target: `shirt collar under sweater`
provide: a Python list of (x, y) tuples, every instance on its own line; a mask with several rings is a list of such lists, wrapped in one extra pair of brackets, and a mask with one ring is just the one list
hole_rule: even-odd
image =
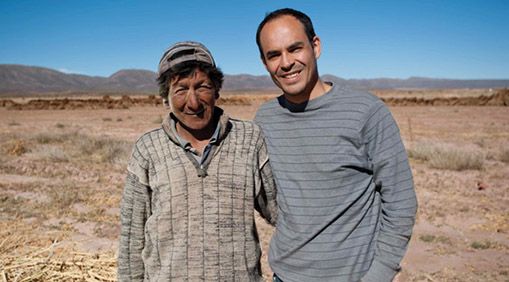
[[(176, 127), (178, 122), (173, 115), (170, 115), (170, 121), (169, 119), (170, 124), (170, 128), (172, 132), (177, 138), (182, 148), (193, 151), (192, 147), (190, 142), (178, 134)], [(220, 123), (217, 123), (213, 134), (209, 141), (209, 144), (213, 144), (217, 143), (218, 135), (219, 137), (220, 127)]]
[(208, 143), (204, 148), (201, 155), (195, 148), (193, 148), (190, 142), (178, 134), (176, 127), (177, 122), (178, 122), (176, 118), (172, 115), (170, 115), (170, 125), (172, 132), (177, 138), (180, 144), (183, 149), (192, 153), (194, 158), (201, 164), (205, 162), (208, 157), (211, 150), (212, 146), (218, 144), (218, 138), (221, 126), (220, 127), (220, 123), (216, 123), (216, 128), (213, 134)]

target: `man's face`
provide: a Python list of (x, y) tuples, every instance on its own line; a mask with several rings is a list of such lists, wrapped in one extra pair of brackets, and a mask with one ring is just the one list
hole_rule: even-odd
[(178, 77), (170, 81), (169, 93), (172, 112), (178, 120), (180, 124), (186, 128), (193, 130), (207, 130), (213, 118), (214, 108), (216, 100), (218, 97), (217, 92), (208, 76), (204, 72), (197, 68), (189, 77)]
[(295, 17), (285, 15), (270, 21), (263, 27), (260, 33), (260, 43), (263, 54), (262, 59), (266, 68), (275, 84), (282, 90), (290, 101), (296, 103), (306, 102), (318, 81), (317, 60), (320, 54), (320, 40), (316, 35), (312, 42), (310, 42), (305, 32), (304, 27)]

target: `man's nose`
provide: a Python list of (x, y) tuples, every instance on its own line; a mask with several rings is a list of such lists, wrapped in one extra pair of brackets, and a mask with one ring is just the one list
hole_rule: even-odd
[(194, 90), (196, 89), (189, 89), (187, 97), (186, 105), (189, 109), (194, 110), (198, 110), (200, 106), (198, 95), (198, 93)]
[(290, 54), (284, 53), (281, 56), (281, 60), (280, 65), (281, 63), (281, 68), (286, 71), (291, 69), (294, 63), (294, 59), (293, 58)]

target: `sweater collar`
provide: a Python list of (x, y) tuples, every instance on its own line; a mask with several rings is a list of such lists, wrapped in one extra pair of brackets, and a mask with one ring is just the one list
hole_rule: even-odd
[(319, 106), (325, 101), (327, 100), (330, 95), (327, 94), (332, 93), (335, 91), (336, 85), (335, 83), (326, 81), (325, 83), (329, 84), (331, 87), (331, 89), (322, 95), (313, 99), (305, 101), (301, 103), (297, 104), (292, 103), (285, 98), (284, 94), (278, 97), (277, 99), (279, 103), (282, 107), (287, 109), (291, 112), (296, 112), (294, 113), (309, 111), (307, 110), (312, 110)]

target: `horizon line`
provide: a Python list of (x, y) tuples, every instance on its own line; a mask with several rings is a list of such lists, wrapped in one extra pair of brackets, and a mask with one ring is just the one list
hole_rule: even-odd
[[(387, 79), (398, 80), (421, 79), (426, 79), (449, 80), (509, 80), (509, 78), (458, 78), (444, 77), (422, 76), (411, 75), (404, 78), (400, 77), (389, 77), (383, 76), (375, 77), (353, 78), (347, 78), (339, 76), (334, 74), (327, 73), (320, 75), (320, 77), (327, 76), (333, 76), (340, 79), (349, 80), (364, 80)], [(97, 77), (108, 78), (114, 75), (119, 72), (124, 71), (144, 71), (151, 72), (155, 74), (157, 72), (152, 70), (147, 69), (137, 68), (123, 68), (118, 70), (107, 76), (84, 73), (71, 71), (64, 68), (59, 69), (45, 66), (31, 65), (20, 64), (10, 63), (0, 63), (0, 66), (11, 66), (30, 67), (46, 69), (58, 72), (63, 74), (74, 75), (80, 75), (92, 77)], [(249, 76), (266, 77), (270, 78), (269, 74), (257, 74), (241, 73), (235, 74), (223, 73), (227, 76), (240, 76), (245, 75)]]

